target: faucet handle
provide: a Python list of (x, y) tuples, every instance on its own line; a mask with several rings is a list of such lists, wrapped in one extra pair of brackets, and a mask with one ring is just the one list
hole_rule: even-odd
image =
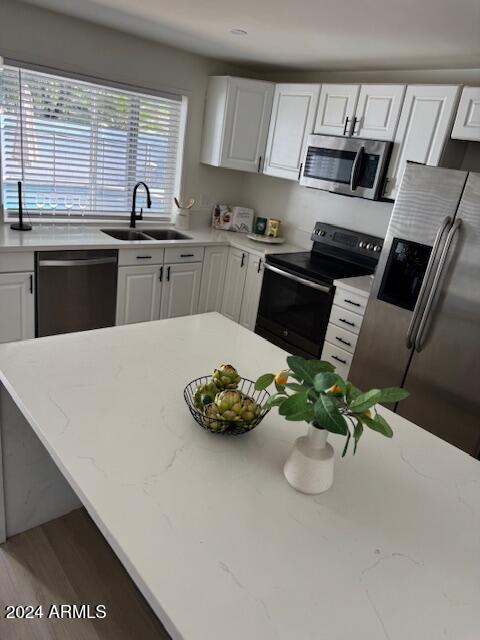
[(136, 214), (136, 219), (142, 220), (143, 218), (143, 207), (140, 208), (140, 212), (137, 216)]

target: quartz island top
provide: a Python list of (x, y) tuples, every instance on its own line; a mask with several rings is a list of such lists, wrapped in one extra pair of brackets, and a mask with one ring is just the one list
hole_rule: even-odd
[(242, 376), (254, 379), (261, 373), (284, 366), (285, 352), (233, 322), (215, 313), (44, 338), (0, 346), (0, 379), (174, 640), (440, 640), (474, 640), (480, 628), (480, 462), (387, 410), (380, 410), (390, 420), (395, 434), (392, 441), (370, 431), (361, 439), (357, 455), (339, 459), (344, 439), (330, 436), (337, 455), (334, 486), (324, 494), (309, 497), (293, 490), (282, 476), (282, 467), (296, 437), (306, 432), (304, 424), (287, 422), (272, 411), (253, 432), (236, 438), (206, 433), (193, 420), (182, 398), (183, 388), (191, 379), (206, 374), (221, 362), (236, 364)]

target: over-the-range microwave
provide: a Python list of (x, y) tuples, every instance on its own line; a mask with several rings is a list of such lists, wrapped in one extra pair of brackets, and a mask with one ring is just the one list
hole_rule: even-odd
[(360, 197), (374, 200), (379, 198), (382, 192), (385, 175), (391, 151), (392, 143), (388, 141), (371, 140), (336, 136), (316, 135), (309, 135), (308, 144), (300, 176), (300, 184), (337, 193)]

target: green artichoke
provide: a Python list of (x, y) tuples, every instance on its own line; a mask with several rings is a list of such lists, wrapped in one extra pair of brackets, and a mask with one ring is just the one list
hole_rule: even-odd
[(193, 396), (193, 403), (196, 408), (201, 410), (204, 406), (209, 404), (213, 402), (219, 390), (213, 381), (205, 384), (199, 385), (195, 390)]
[(217, 386), (219, 390), (232, 389), (237, 389), (239, 383), (241, 379), (237, 371), (233, 366), (228, 364), (224, 364), (214, 371), (212, 378), (212, 382)]
[(218, 410), (218, 415), (225, 420), (232, 422), (243, 422), (247, 424), (251, 423), (259, 414), (261, 410), (260, 406), (256, 404), (254, 400), (238, 391), (230, 390), (225, 390), (218, 393), (215, 399), (215, 404)]
[(229, 425), (222, 419), (217, 419), (221, 417), (220, 416), (216, 404), (211, 403), (203, 406), (203, 413), (206, 418), (208, 418), (208, 426), (211, 431), (216, 432), (221, 432), (225, 430)]

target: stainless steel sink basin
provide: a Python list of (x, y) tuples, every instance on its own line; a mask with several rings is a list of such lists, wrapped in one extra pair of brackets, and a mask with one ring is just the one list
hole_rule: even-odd
[(146, 229), (142, 232), (154, 239), (159, 240), (190, 240), (191, 238), (175, 230), (167, 229)]
[(143, 233), (136, 231), (132, 229), (101, 229), (102, 232), (116, 239), (124, 241), (150, 241), (153, 239)]

